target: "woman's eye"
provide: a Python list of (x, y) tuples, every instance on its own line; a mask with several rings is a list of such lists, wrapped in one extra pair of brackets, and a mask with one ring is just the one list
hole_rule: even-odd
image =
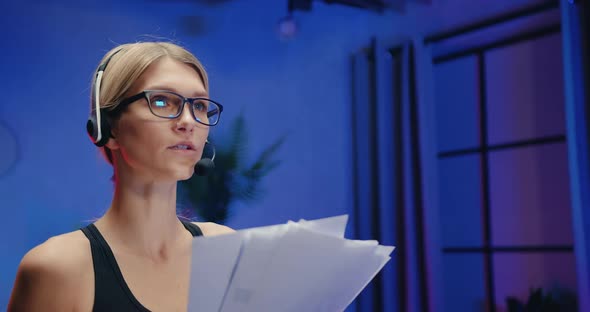
[(194, 106), (197, 111), (202, 112), (206, 112), (208, 109), (208, 105), (205, 103), (201, 101), (199, 102), (195, 102)]

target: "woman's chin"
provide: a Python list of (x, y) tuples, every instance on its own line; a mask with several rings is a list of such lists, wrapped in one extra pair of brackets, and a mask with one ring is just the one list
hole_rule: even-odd
[(190, 176), (186, 176), (180, 177), (175, 180), (179, 181), (185, 181), (191, 178), (192, 176), (191, 174)]
[(195, 171), (194, 165), (183, 165), (177, 164), (177, 165), (164, 168), (159, 168), (157, 176), (163, 180), (167, 180), (182, 181), (190, 179), (193, 175)]
[(191, 178), (193, 176), (194, 172), (194, 167), (191, 167), (191, 168), (184, 170), (178, 170), (175, 174), (176, 180), (181, 181), (187, 180)]

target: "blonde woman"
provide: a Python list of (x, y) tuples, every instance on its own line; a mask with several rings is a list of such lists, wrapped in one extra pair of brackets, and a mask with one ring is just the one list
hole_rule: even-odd
[(207, 75), (202, 65), (190, 52), (172, 43), (156, 42), (144, 42), (118, 46), (107, 53), (100, 64), (93, 82), (92, 111), (87, 129), (93, 142), (100, 147), (114, 169), (115, 188), (110, 207), (100, 219), (81, 230), (53, 237), (27, 253), (20, 263), (8, 311), (183, 311), (187, 309), (192, 237), (200, 235), (214, 235), (231, 232), (230, 228), (212, 223), (190, 223), (179, 220), (176, 214), (176, 181), (190, 179), (201, 156), (210, 128), (218, 123), (223, 107), (208, 97)]

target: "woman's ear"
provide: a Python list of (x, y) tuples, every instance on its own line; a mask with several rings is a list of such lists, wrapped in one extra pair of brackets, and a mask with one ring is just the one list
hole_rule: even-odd
[(118, 134), (118, 127), (117, 122), (116, 122), (109, 120), (110, 128), (110, 134), (109, 132), (110, 137), (105, 146), (111, 150), (114, 150), (119, 149), (119, 145), (117, 141), (116, 134), (117, 132)]
[(111, 150), (115, 150), (119, 149), (119, 145), (115, 137), (113, 135), (108, 141), (105, 146)]

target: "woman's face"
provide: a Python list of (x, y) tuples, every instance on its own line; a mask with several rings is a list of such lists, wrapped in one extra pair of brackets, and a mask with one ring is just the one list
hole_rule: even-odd
[[(191, 114), (189, 104), (185, 106), (180, 116), (175, 119), (166, 119), (152, 115), (145, 97), (128, 106), (114, 126), (113, 132), (115, 139), (111, 139), (109, 144), (120, 164), (116, 170), (130, 170), (135, 174), (141, 175), (152, 181), (159, 180), (166, 180), (175, 181), (188, 179), (192, 176), (196, 162), (201, 158), (203, 148), (209, 132), (209, 127), (198, 123)], [(131, 88), (126, 96), (131, 96), (146, 90), (167, 90), (175, 92), (186, 97), (208, 97), (202, 80), (197, 72), (191, 66), (167, 57), (163, 57), (149, 66)], [(178, 145), (191, 145), (190, 149)]]

